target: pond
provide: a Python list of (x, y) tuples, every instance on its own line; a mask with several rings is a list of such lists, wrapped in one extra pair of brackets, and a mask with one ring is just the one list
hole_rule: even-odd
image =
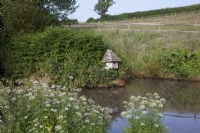
[(108, 133), (122, 133), (122, 128), (128, 126), (127, 120), (120, 117), (120, 114), (123, 110), (123, 101), (128, 100), (132, 95), (139, 96), (145, 96), (146, 93), (152, 93), (157, 92), (159, 95), (167, 100), (165, 107), (163, 112), (164, 116), (161, 120), (165, 127), (173, 133), (200, 133), (200, 82), (189, 82), (162, 80), (137, 79), (131, 81), (123, 88), (102, 89), (94, 90), (85, 89), (82, 93), (88, 97), (93, 99), (96, 103), (102, 106), (112, 108), (112, 121), (108, 129)]

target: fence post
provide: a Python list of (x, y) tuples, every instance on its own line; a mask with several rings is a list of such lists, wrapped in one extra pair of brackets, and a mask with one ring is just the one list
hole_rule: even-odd
[(196, 32), (197, 31), (198, 23), (196, 20), (196, 26), (195, 24), (196, 28)]
[(128, 23), (127, 26), (128, 26), (128, 30), (132, 29), (130, 27), (130, 23)]
[(101, 30), (101, 25), (99, 20), (98, 23), (98, 29)]
[(158, 27), (159, 25), (158, 29), (160, 32), (160, 21), (159, 23)]

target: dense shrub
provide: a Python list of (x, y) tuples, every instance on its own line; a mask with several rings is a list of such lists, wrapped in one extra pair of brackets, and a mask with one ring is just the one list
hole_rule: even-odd
[(5, 71), (8, 76), (11, 76), (15, 79), (22, 77), (28, 77), (34, 74), (41, 76), (46, 76), (50, 77), (52, 81), (58, 84), (63, 84), (68, 86), (91, 87), (95, 86), (100, 85), (108, 86), (112, 78), (116, 78), (122, 72), (116, 71), (108, 71), (104, 70), (104, 66), (101, 62), (103, 55), (108, 47), (103, 40), (101, 36), (85, 31), (80, 31), (58, 28), (50, 28), (45, 31), (40, 33), (34, 34), (28, 34), (21, 36), (17, 37), (11, 41), (11, 44), (9, 44), (9, 53), (7, 59), (7, 64), (4, 64)]
[(161, 59), (161, 66), (163, 70), (164, 74), (169, 75), (173, 75), (178, 78), (190, 78), (195, 76), (196, 75), (200, 74), (200, 54), (192, 52), (191, 52), (184, 50), (178, 50), (174, 51), (167, 51), (163, 56)]
[(96, 22), (96, 21), (93, 17), (89, 17), (91, 18), (88, 18), (86, 22), (88, 23), (92, 22)]

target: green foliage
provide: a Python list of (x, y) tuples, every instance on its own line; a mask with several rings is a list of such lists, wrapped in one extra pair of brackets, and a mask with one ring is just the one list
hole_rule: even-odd
[(199, 11), (200, 9), (200, 4), (196, 4), (198, 5), (184, 6), (186, 7), (169, 8), (156, 10), (145, 11), (141, 12), (129, 13), (125, 13), (117, 15), (108, 15), (106, 18), (106, 20), (121, 20), (135, 18), (147, 17), (157, 15), (161, 15), (175, 13), (189, 12), (194, 11)]
[(56, 24), (57, 22), (57, 18), (49, 13), (47, 10), (44, 10), (38, 1), (9, 1), (3, 0), (1, 4), (1, 9), (2, 31), (5, 35), (4, 37), (11, 37), (14, 35), (18, 34), (18, 32), (29, 32), (38, 31), (43, 29), (47, 26), (51, 25), (52, 24)]
[(148, 93), (150, 94), (147, 94), (147, 97), (135, 96), (131, 96), (129, 102), (124, 101), (125, 106), (126, 110), (121, 113), (123, 117), (127, 118), (129, 123), (129, 127), (123, 129), (123, 133), (163, 133), (164, 131), (163, 125), (161, 124), (160, 119), (162, 115), (161, 112), (164, 104), (166, 100), (162, 98), (161, 99), (157, 93), (152, 94)]
[(165, 74), (174, 74), (176, 77), (181, 78), (189, 78), (194, 76), (200, 73), (200, 55), (194, 52), (190, 52), (185, 50), (176, 50), (174, 51), (168, 51), (163, 54), (163, 57), (161, 57), (161, 65)]
[(102, 17), (100, 18), (104, 20), (106, 16), (106, 12), (108, 12), (108, 8), (114, 4), (116, 3), (112, 0), (98, 0), (98, 3), (95, 5), (94, 10), (95, 12), (96, 10), (97, 14), (98, 14)]
[(89, 18), (88, 18), (86, 22), (88, 23), (92, 22), (96, 22), (95, 18), (91, 17)]
[(51, 1), (38, 1), (38, 2), (42, 7), (44, 9), (49, 11), (49, 13), (53, 14), (55, 16), (60, 20), (62, 20), (60, 21), (66, 20), (68, 19), (68, 15), (69, 15), (75, 12), (76, 10), (79, 6), (76, 5), (77, 1), (75, 0), (55, 0)]
[(69, 92), (66, 87), (54, 87), (54, 89), (48, 87), (48, 85), (40, 84), (34, 80), (32, 83), (24, 83), (24, 86), (19, 86), (14, 89), (13, 88), (0, 86), (0, 132), (3, 133), (28, 133), (26, 132), (34, 133), (38, 132), (39, 133), (91, 133), (95, 131), (95, 133), (102, 133), (106, 132), (105, 126), (107, 122), (110, 117), (108, 114), (107, 109), (100, 106), (96, 105), (92, 99), (88, 99), (84, 96), (79, 96), (78, 92), (81, 90), (77, 89)]
[(14, 80), (23, 77), (28, 77), (35, 73), (40, 76), (48, 75), (54, 83), (67, 85), (68, 86), (93, 87), (99, 85), (108, 86), (113, 78), (117, 78), (122, 72), (108, 71), (104, 70), (104, 65), (101, 61), (104, 54), (108, 47), (103, 40), (102, 37), (89, 32), (83, 31), (69, 30), (61, 28), (50, 28), (43, 32), (35, 34), (28, 34), (21, 36), (17, 37), (11, 41), (8, 49), (9, 53), (7, 57), (7, 61), (4, 65), (6, 75), (11, 76)]

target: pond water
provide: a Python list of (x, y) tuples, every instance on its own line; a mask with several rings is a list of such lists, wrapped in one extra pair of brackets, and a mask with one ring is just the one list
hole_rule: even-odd
[(167, 129), (173, 133), (200, 133), (200, 82), (185, 82), (177, 81), (159, 80), (139, 79), (135, 79), (130, 82), (123, 88), (102, 89), (94, 90), (90, 89), (85, 89), (82, 93), (88, 97), (93, 99), (96, 103), (102, 106), (112, 108), (113, 113), (112, 114), (112, 121), (108, 128), (108, 133), (122, 133), (122, 128), (127, 127), (128, 123), (126, 119), (121, 119), (120, 114), (123, 110), (123, 101), (128, 100), (132, 95), (139, 96), (145, 96), (146, 93), (152, 93), (157, 92), (159, 95), (167, 100), (165, 107), (163, 112), (164, 116), (161, 120)]

